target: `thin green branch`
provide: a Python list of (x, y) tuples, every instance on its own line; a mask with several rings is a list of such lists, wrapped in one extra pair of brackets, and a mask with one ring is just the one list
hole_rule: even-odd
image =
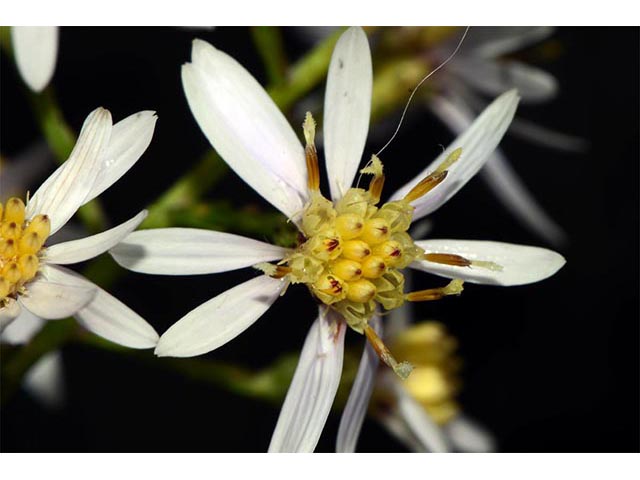
[(264, 27), (256, 26), (258, 27), (251, 27), (251, 32), (254, 44), (263, 62), (269, 83), (273, 85), (279, 85), (283, 83), (285, 79), (285, 75), (288, 67), (288, 63), (285, 52), (281, 32), (279, 27), (272, 27), (268, 26)]

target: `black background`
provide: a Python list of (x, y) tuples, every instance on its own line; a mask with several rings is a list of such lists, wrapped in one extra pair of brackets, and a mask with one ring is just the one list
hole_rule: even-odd
[[(461, 398), (466, 412), (494, 433), (502, 452), (638, 451), (638, 159), (638, 29), (617, 28), (559, 28), (554, 37), (563, 47), (562, 56), (542, 66), (558, 77), (562, 90), (557, 100), (539, 107), (520, 107), (520, 116), (590, 140), (590, 152), (580, 155), (561, 153), (508, 137), (501, 143), (510, 161), (548, 211), (568, 232), (571, 242), (560, 250), (569, 262), (556, 276), (535, 285), (508, 288), (468, 285), (462, 297), (418, 306), (419, 317), (442, 320), (459, 339), (465, 363), (465, 385)], [(1, 449), (9, 451), (266, 451), (280, 408), (238, 396), (119, 355), (73, 344), (63, 350), (68, 402), (60, 412), (44, 409), (22, 391), (1, 409)], [(156, 109), (159, 119), (152, 144), (136, 166), (101, 197), (114, 225), (145, 207), (209, 147), (189, 111), (180, 85), (179, 66), (189, 59), (191, 37), (199, 36), (234, 56), (264, 83), (265, 75), (246, 28), (222, 28), (206, 31), (165, 28), (62, 28), (59, 58), (53, 82), (67, 119), (77, 130), (90, 110), (100, 105), (110, 109), (116, 121), (138, 110)], [(253, 274), (243, 271), (197, 277), (160, 277), (129, 274), (112, 292), (144, 317), (161, 333), (193, 307)], [(250, 329), (209, 356), (257, 368), (266, 365), (282, 353), (299, 350), (316, 310), (303, 288), (293, 289)], [(475, 179), (433, 216), (435, 238), (490, 239), (551, 247), (517, 223), (480, 179)], [(389, 194), (435, 156), (453, 136), (429, 114), (418, 109), (382, 157), (388, 172), (386, 190)], [(21, 83), (11, 62), (2, 56), (1, 125), (2, 155), (15, 156), (39, 137)], [(238, 206), (253, 203), (266, 211), (271, 207), (232, 173), (208, 196), (213, 199), (230, 198)], [(373, 420), (366, 420), (359, 445), (359, 451), (405, 451)], [(339, 415), (331, 414), (317, 450), (333, 450)], [(286, 47), (294, 59), (306, 48), (299, 31), (285, 30)], [(442, 282), (425, 274), (415, 280), (425, 288)], [(387, 139), (379, 136), (364, 152), (375, 152)], [(360, 349), (362, 339), (348, 331), (348, 344)], [(292, 125), (301, 125), (302, 118), (293, 117)]]

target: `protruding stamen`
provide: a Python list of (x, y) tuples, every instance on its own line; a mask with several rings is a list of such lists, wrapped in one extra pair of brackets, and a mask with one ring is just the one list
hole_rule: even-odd
[(416, 185), (405, 195), (404, 200), (407, 202), (411, 202), (425, 195), (434, 188), (441, 183), (445, 179), (447, 175), (446, 171), (442, 172), (435, 172), (430, 174), (422, 180)]
[(373, 250), (374, 255), (380, 256), (384, 261), (387, 265), (392, 267), (398, 264), (402, 256), (402, 249), (400, 243), (396, 241), (391, 240), (383, 243), (374, 247)]
[(338, 215), (335, 221), (335, 228), (341, 236), (343, 240), (350, 240), (359, 236), (362, 232), (364, 227), (364, 223), (362, 218), (355, 214), (349, 213)]
[(311, 192), (319, 191), (320, 179), (317, 151), (315, 145), (315, 130), (316, 124), (310, 112), (307, 112), (303, 124), (303, 130), (306, 143), (305, 150), (305, 154), (308, 177), (308, 187)]
[(448, 265), (455, 266), (460, 266), (464, 267), (472, 265), (472, 261), (465, 258), (461, 256), (453, 254), (433, 253), (428, 253), (424, 255), (424, 259), (431, 262)]
[(379, 202), (383, 188), (385, 179), (383, 172), (383, 166), (381, 161), (376, 155), (372, 155), (371, 161), (369, 162), (368, 166), (360, 170), (360, 174), (369, 174), (374, 175), (369, 186), (369, 192), (371, 196), (371, 203), (374, 205)]
[(405, 295), (405, 300), (415, 302), (422, 301), (429, 301), (438, 300), (449, 295), (459, 295), (463, 290), (463, 281), (459, 279), (454, 279), (449, 284), (444, 287), (423, 290), (409, 293)]
[[(339, 277), (329, 274), (324, 274), (312, 285), (317, 294), (323, 294), (333, 298), (334, 300), (338, 300), (344, 298), (345, 294), (344, 295), (345, 284)], [(322, 299), (326, 304), (326, 300), (323, 297)]]
[(369, 301), (375, 297), (376, 292), (376, 288), (374, 284), (364, 278), (359, 280), (355, 281), (348, 284), (347, 299), (359, 303), (365, 303)]
[(362, 275), (366, 278), (373, 279), (378, 278), (384, 274), (386, 270), (386, 265), (384, 261), (381, 257), (374, 255), (370, 256), (362, 262)]
[(382, 243), (389, 239), (390, 233), (390, 228), (387, 221), (382, 218), (373, 218), (366, 221), (360, 238), (371, 246)]
[(350, 282), (358, 280), (362, 276), (363, 272), (361, 264), (359, 262), (347, 259), (340, 259), (331, 264), (331, 271), (336, 275), (345, 281)]
[(349, 240), (351, 241), (344, 242), (343, 245), (342, 255), (347, 259), (354, 260), (359, 262), (363, 260), (368, 257), (371, 253), (371, 249), (367, 243), (361, 240)]
[(455, 162), (457, 162), (460, 157), (462, 152), (462, 148), (460, 147), (450, 153), (446, 159), (438, 166), (434, 173), (442, 173), (449, 169)]
[(374, 329), (367, 324), (364, 328), (364, 332), (369, 342), (380, 359), (388, 366), (393, 369), (398, 376), (404, 380), (407, 379), (414, 367), (408, 362), (397, 362), (382, 340), (376, 333)]
[(255, 265), (252, 267), (258, 270), (263, 272), (264, 274), (273, 278), (278, 279), (282, 278), (291, 272), (292, 268), (282, 265), (275, 265), (270, 263), (264, 262)]

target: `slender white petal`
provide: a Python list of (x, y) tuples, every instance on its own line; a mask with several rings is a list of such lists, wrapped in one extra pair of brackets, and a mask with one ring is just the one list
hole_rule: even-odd
[(44, 320), (30, 312), (26, 308), (21, 310), (19, 316), (2, 332), (1, 341), (14, 345), (18, 345), (27, 343), (41, 330), (45, 323)]
[[(525, 225), (539, 235), (554, 244), (560, 244), (566, 241), (566, 234), (542, 208), (508, 163), (498, 148), (491, 155), (481, 172), (484, 178), (489, 184), (496, 195), (511, 212)], [(473, 113), (471, 109), (462, 98), (453, 98), (450, 104), (451, 108), (444, 111), (434, 109), (436, 115), (442, 114), (441, 119), (451, 130), (458, 134), (462, 133), (471, 125), (473, 118)], [(446, 112), (456, 112), (450, 115)], [(468, 98), (473, 101), (473, 97)]]
[(563, 151), (578, 153), (584, 153), (588, 151), (590, 146), (590, 142), (584, 138), (556, 131), (528, 121), (518, 118), (514, 118), (509, 133), (514, 136), (517, 136), (534, 144)]
[(399, 415), (403, 418), (411, 431), (415, 436), (424, 446), (427, 451), (438, 453), (444, 453), (450, 450), (447, 440), (443, 432), (440, 428), (431, 418), (424, 409), (404, 388), (399, 379), (395, 379), (393, 388), (396, 394), (397, 406)]
[(376, 419), (394, 436), (410, 450), (415, 453), (426, 453), (428, 451), (423, 444), (413, 433), (403, 418), (396, 411), (380, 411), (375, 413)]
[(98, 108), (91, 113), (85, 121), (75, 146), (69, 158), (57, 171), (52, 174), (36, 192), (30, 200), (26, 209), (27, 219), (37, 214), (47, 214), (51, 219), (51, 235), (64, 225), (83, 203), (97, 178), (99, 162), (109, 141), (112, 126), (110, 112), (102, 108)]
[(214, 273), (228, 271), (283, 258), (288, 253), (287, 249), (237, 235), (200, 229), (178, 228), (143, 230), (133, 233), (109, 252), (117, 262), (125, 268), (142, 273), (173, 275), (186, 275)]
[(32, 313), (44, 319), (59, 319), (74, 315), (94, 299), (97, 292), (97, 287), (70, 276), (62, 277), (57, 274), (55, 267), (45, 266), (42, 270), (42, 274), (35, 280), (28, 284), (27, 292), (20, 296), (19, 302)]
[(546, 26), (537, 27), (533, 26), (526, 27), (474, 27), (470, 29), (466, 45), (469, 48), (464, 51), (467, 53), (471, 52), (475, 55), (485, 58), (493, 58), (519, 50), (549, 37), (553, 34), (555, 28)]
[(39, 359), (37, 363), (29, 369), (23, 381), (23, 385), (26, 390), (43, 405), (49, 408), (58, 408), (62, 406), (65, 397), (62, 358), (60, 351), (54, 351), (48, 353)]
[(5, 328), (11, 324), (20, 314), (21, 308), (18, 302), (12, 299), (10, 299), (5, 307), (0, 308), (0, 332), (4, 332)]
[[(519, 99), (516, 91), (512, 90), (503, 94), (491, 103), (462, 135), (457, 138), (433, 163), (393, 195), (392, 200), (403, 198), (414, 186), (432, 172), (457, 148), (462, 148), (462, 153), (458, 161), (453, 164), (448, 170), (448, 174), (445, 180), (424, 196), (411, 203), (415, 206), (414, 221), (433, 212), (442, 205), (470, 180), (482, 167), (495, 149), (502, 138), (513, 118)], [(441, 116), (459, 115), (457, 110), (449, 101), (437, 96), (433, 101), (434, 108), (441, 111)]]
[(558, 93), (558, 82), (552, 75), (540, 69), (515, 61), (489, 61), (481, 58), (469, 57), (461, 57), (450, 64), (450, 69), (463, 77), (466, 83), (484, 94), (492, 96), (498, 95), (512, 88), (516, 88), (524, 103), (532, 103), (548, 101)]
[(233, 170), (246, 182), (268, 201), (290, 218), (301, 211), (307, 199), (306, 172), (304, 151), (296, 135), (281, 112), (257, 81), (234, 59), (202, 40), (193, 40), (192, 63), (182, 66), (182, 82), (190, 108), (200, 127), (213, 146)]
[(335, 202), (350, 188), (360, 163), (366, 140), (369, 126), (372, 89), (372, 66), (370, 49), (366, 35), (360, 27), (351, 27), (341, 35), (333, 52), (328, 72), (324, 109), (324, 147), (327, 171), (332, 198)]
[(96, 293), (92, 301), (75, 313), (75, 317), (79, 323), (92, 332), (111, 341), (130, 348), (151, 348), (155, 346), (158, 340), (158, 334), (144, 319), (117, 299), (85, 278), (70, 270), (63, 267), (48, 266), (47, 276), (51, 279), (61, 282), (69, 283), (74, 281), (93, 289)]
[(117, 181), (133, 166), (147, 149), (152, 139), (157, 119), (154, 111), (140, 111), (114, 124), (108, 145), (102, 156), (98, 178), (84, 201), (86, 203), (95, 198)]
[(196, 308), (179, 320), (162, 335), (155, 350), (155, 354), (159, 356), (188, 357), (204, 354), (221, 346), (234, 338), (248, 328), (266, 312), (279, 296), (286, 282), (261, 275), (226, 291)]
[[(373, 389), (379, 361), (378, 356), (369, 343), (365, 342), (364, 350), (360, 362), (357, 374), (340, 421), (335, 451), (347, 453), (355, 452), (357, 443)], [(379, 315), (375, 315), (370, 321), (370, 325), (381, 338), (382, 336), (382, 322)]]
[(45, 258), (48, 263), (63, 264), (69, 264), (81, 262), (97, 256), (103, 253), (113, 247), (121, 241), (134, 230), (147, 216), (147, 211), (143, 210), (136, 216), (118, 226), (104, 232), (81, 239), (57, 244), (47, 248)]
[(563, 245), (567, 240), (567, 234), (543, 209), (506, 160), (500, 151), (496, 150), (491, 159), (487, 163), (481, 173), (496, 195), (507, 209), (526, 226), (553, 245)]
[(563, 256), (553, 251), (537, 247), (498, 242), (469, 240), (434, 240), (419, 241), (415, 243), (429, 253), (440, 253), (460, 255), (472, 261), (483, 261), (492, 262), (500, 266), (501, 270), (477, 266), (461, 267), (439, 264), (425, 260), (413, 262), (410, 267), (449, 278), (459, 278), (467, 282), (505, 286), (523, 285), (540, 281), (549, 277), (557, 272), (566, 262)]
[(327, 419), (338, 388), (342, 371), (344, 340), (346, 324), (340, 316), (321, 306), (319, 315), (310, 330), (305, 341), (295, 373), (285, 399), (269, 448), (269, 452), (311, 452), (315, 449)]
[(36, 92), (41, 92), (49, 83), (55, 70), (58, 48), (58, 27), (52, 26), (24, 26), (11, 28), (11, 37), (16, 63), (21, 76), (30, 89)]
[(466, 416), (460, 414), (443, 426), (445, 432), (455, 450), (463, 452), (467, 452), (486, 453), (495, 451), (496, 448), (495, 441), (490, 433)]

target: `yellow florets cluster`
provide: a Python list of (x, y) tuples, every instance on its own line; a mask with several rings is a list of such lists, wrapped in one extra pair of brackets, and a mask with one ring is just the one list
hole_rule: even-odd
[[(335, 206), (316, 191), (303, 214), (301, 227), (306, 240), (283, 262), (288, 268), (287, 278), (293, 283), (305, 283), (319, 300), (342, 314), (352, 328), (362, 333), (364, 327), (374, 312), (377, 303), (386, 309), (398, 308), (404, 301), (404, 277), (399, 271), (424, 253), (406, 232), (411, 223), (413, 208), (404, 200), (389, 202), (379, 208), (375, 206), (379, 199), (371, 189), (350, 188)], [(383, 167), (379, 164), (380, 174)]]
[(414, 368), (411, 375), (403, 384), (404, 388), (419, 402), (436, 423), (443, 425), (453, 418), (459, 411), (459, 406), (455, 398), (460, 389), (460, 381), (458, 375), (461, 363), (455, 352), (457, 345), (456, 339), (448, 334), (444, 325), (437, 322), (424, 322), (411, 327), (398, 335), (391, 346), (395, 353), (410, 362)]
[(22, 293), (25, 284), (34, 278), (39, 270), (40, 264), (39, 254), (50, 232), (50, 219), (45, 215), (37, 215), (29, 220), (25, 219), (25, 205), (21, 199), (13, 197), (8, 200), (5, 205), (0, 202), (0, 307), (4, 306), (9, 297)]

